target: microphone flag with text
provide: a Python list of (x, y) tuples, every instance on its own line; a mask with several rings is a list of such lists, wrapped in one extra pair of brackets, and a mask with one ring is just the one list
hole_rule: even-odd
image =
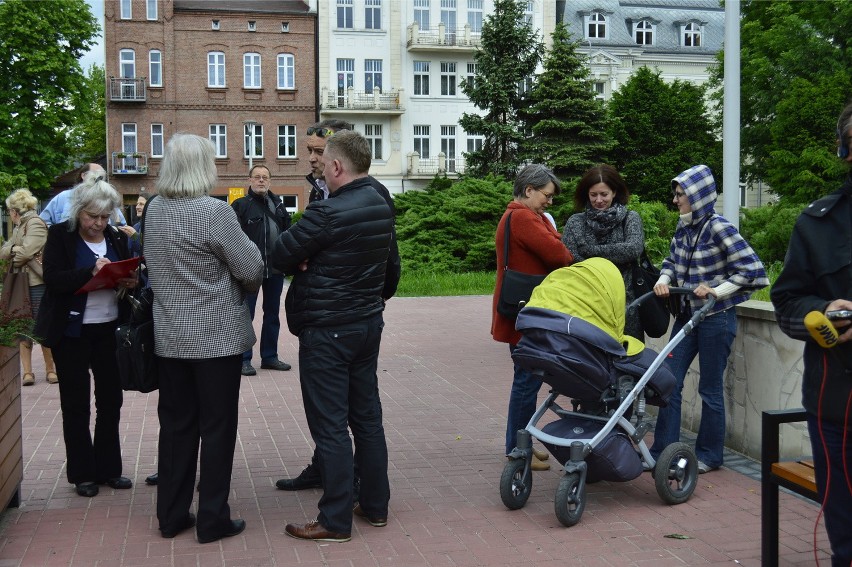
[(831, 348), (837, 345), (838, 338), (838, 333), (834, 326), (823, 313), (816, 311), (811, 311), (804, 317), (804, 324), (812, 338), (823, 348)]

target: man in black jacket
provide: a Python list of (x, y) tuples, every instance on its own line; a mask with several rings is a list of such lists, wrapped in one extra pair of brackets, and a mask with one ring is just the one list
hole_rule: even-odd
[[(280, 326), (280, 300), (284, 283), (284, 274), (269, 266), (268, 257), (273, 243), (279, 235), (290, 227), (291, 221), (290, 216), (280, 198), (270, 191), (271, 177), (268, 167), (256, 164), (249, 173), (249, 194), (236, 200), (231, 204), (238, 217), (243, 230), (259, 249), (264, 260), (264, 277), (262, 285), (263, 297), (263, 318), (260, 341), (261, 368), (284, 371), (290, 370), (291, 365), (279, 360), (277, 349)], [(241, 373), (245, 376), (255, 375), (257, 370), (251, 365), (252, 349), (244, 353)], [(258, 293), (246, 295), (251, 318), (254, 318)]]
[[(377, 528), (386, 525), (390, 493), (387, 472), (388, 458), (376, 372), (383, 324), (384, 292), (393, 277), (386, 271), (394, 218), (383, 198), (373, 189), (367, 176), (371, 158), (369, 144), (361, 134), (342, 130), (328, 139), (323, 157), (324, 175), (330, 191), (329, 198), (309, 204), (298, 224), (280, 235), (268, 260), (275, 268), (294, 275), (285, 300), (288, 327), (299, 339), (300, 380), (308, 425), (316, 447), (317, 464), (324, 489), (317, 520), (303, 525), (288, 524), (284, 531), (292, 537), (320, 541), (349, 542), (353, 512)], [(347, 425), (352, 429), (361, 479), (359, 503), (353, 510), (353, 455)]]

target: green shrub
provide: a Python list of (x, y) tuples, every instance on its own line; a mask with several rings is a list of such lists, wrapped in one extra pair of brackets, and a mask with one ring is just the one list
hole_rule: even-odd
[(775, 262), (783, 262), (796, 218), (802, 209), (801, 205), (772, 204), (757, 208), (743, 210), (740, 225), (740, 232), (749, 243), (766, 266)]

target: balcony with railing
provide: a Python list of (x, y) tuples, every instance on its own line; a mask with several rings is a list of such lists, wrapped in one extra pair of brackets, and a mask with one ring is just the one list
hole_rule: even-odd
[(414, 23), (407, 27), (407, 50), (412, 51), (419, 51), (432, 50), (470, 52), (476, 51), (481, 46), (481, 34), (472, 32), (469, 23), (458, 29), (449, 28), (442, 22), (438, 27), (420, 31), (418, 24)]
[(431, 158), (421, 158), (418, 152), (407, 153), (407, 167), (406, 174), (410, 177), (433, 177), (439, 174), (445, 174), (451, 177), (465, 172), (465, 161), (464, 157), (447, 157), (443, 152), (439, 153), (437, 157)]
[(112, 174), (119, 175), (144, 175), (148, 173), (148, 157), (147, 153), (141, 152), (120, 152), (112, 152), (111, 167)]
[(350, 87), (342, 93), (323, 87), (321, 91), (321, 99), (320, 103), (322, 111), (337, 111), (366, 112), (384, 114), (402, 114), (404, 110), (401, 101), (404, 89), (393, 89), (383, 92), (377, 87), (370, 92), (357, 91)]
[(146, 82), (147, 78), (143, 77), (139, 78), (125, 78), (109, 77), (109, 100), (113, 102), (146, 102)]

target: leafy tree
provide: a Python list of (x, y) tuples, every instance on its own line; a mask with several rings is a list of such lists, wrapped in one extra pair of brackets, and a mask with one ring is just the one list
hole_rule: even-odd
[(776, 204), (750, 209), (743, 209), (740, 221), (740, 231), (743, 236), (750, 244), (762, 261), (767, 265), (776, 262), (783, 262), (786, 254), (788, 245), (796, 219), (802, 210), (802, 205), (782, 202)]
[(543, 47), (531, 25), (525, 20), (522, 5), (516, 0), (495, 0), (493, 13), (482, 22), (481, 47), (473, 57), (478, 70), (472, 84), (462, 83), (462, 90), (476, 107), (484, 111), (483, 115), (465, 113), (458, 122), (469, 134), (484, 135), (483, 149), (466, 154), (467, 175), (484, 178), (489, 172), (508, 179), (514, 178), (520, 163), (519, 148), (525, 137), (517, 114), (524, 105), (524, 97), (518, 86), (532, 76), (540, 60)]
[[(803, 2), (788, 0), (765, 2), (752, 0), (743, 3), (741, 31), (741, 141), (743, 156), (743, 172), (750, 181), (764, 180), (783, 198), (800, 203), (809, 201), (836, 188), (843, 169), (835, 155), (835, 127), (837, 117), (852, 92), (852, 63), (848, 29), (852, 16), (852, 3), (847, 0), (826, 0), (819, 2)], [(724, 69), (720, 64), (714, 73), (712, 85), (721, 88)], [(716, 95), (716, 106), (721, 110), (722, 92), (720, 88)]]
[(85, 87), (75, 95), (74, 107), (80, 110), (79, 119), (71, 126), (69, 135), (71, 143), (75, 150), (73, 155), (81, 162), (92, 162), (106, 153), (105, 84), (105, 71), (103, 66), (93, 65), (87, 70), (85, 77)]
[(84, 0), (54, 0), (49, 2), (16, 0), (6, 0), (0, 3), (0, 58), (0, 105), (4, 110), (0, 115), (0, 129), (5, 135), (0, 138), (0, 171), (26, 174), (29, 187), (37, 191), (46, 189), (53, 178), (70, 164), (73, 151), (67, 130), (79, 120), (79, 112), (72, 103), (86, 84), (78, 60), (90, 47), (99, 31), (99, 25)]
[(680, 172), (694, 165), (705, 164), (712, 168), (720, 191), (722, 177), (721, 142), (715, 138), (704, 100), (705, 88), (679, 80), (669, 83), (664, 82), (659, 71), (654, 72), (643, 66), (612, 97), (608, 106), (612, 123), (610, 132), (615, 143), (611, 161), (620, 171), (632, 193), (647, 201), (654, 200), (668, 203), (671, 199), (670, 180)]
[(585, 63), (577, 54), (578, 41), (572, 40), (571, 33), (560, 22), (552, 35), (552, 47), (544, 59), (542, 72), (538, 77), (528, 96), (529, 108), (521, 112), (521, 116), (530, 127), (534, 135), (525, 141), (521, 151), (526, 161), (545, 163), (561, 178), (580, 177), (589, 167), (601, 162), (613, 145), (607, 135), (607, 118), (602, 102), (596, 99), (589, 76), (589, 70)]
[(9, 195), (10, 193), (19, 188), (27, 187), (27, 176), (22, 174), (13, 174), (15, 175), (0, 172), (0, 207), (5, 208), (5, 200)]

